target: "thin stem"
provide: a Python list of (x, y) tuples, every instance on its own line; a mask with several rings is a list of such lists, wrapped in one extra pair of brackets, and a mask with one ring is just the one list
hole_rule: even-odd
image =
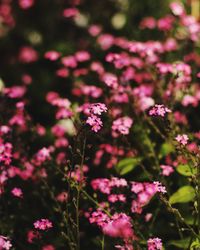
[(194, 236), (198, 238), (199, 239), (200, 239), (200, 235), (197, 234), (194, 230), (185, 220), (180, 213), (178, 209), (173, 208), (167, 199), (162, 195), (160, 195), (160, 197), (161, 201), (165, 204), (169, 211), (173, 213), (179, 221), (185, 225), (189, 230), (192, 234)]
[(86, 134), (84, 134), (84, 139), (82, 151), (81, 157), (80, 170), (81, 172), (80, 181), (78, 185), (77, 192), (76, 207), (75, 205), (76, 211), (76, 228), (77, 230), (76, 229), (77, 235), (77, 250), (81, 249), (80, 248), (80, 228), (79, 213), (80, 199), (80, 195), (82, 187), (83, 175), (83, 167), (85, 156), (86, 140)]
[(92, 198), (86, 191), (82, 190), (80, 191), (91, 201), (99, 208), (103, 211), (110, 217), (113, 216), (108, 212), (110, 211), (108, 211), (99, 205), (99, 203)]
[(198, 165), (197, 170), (197, 182), (198, 180), (197, 187), (197, 200), (198, 214), (198, 232), (200, 235), (200, 168)]
[(104, 250), (105, 244), (105, 237), (103, 233), (101, 244), (101, 250)]

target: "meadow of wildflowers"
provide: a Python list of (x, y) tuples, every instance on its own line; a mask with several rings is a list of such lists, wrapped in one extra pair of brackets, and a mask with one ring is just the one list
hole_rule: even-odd
[(79, 0), (0, 0), (0, 50), (1, 54), (0, 71), (0, 250), (99, 250), (110, 250), (114, 249), (127, 250), (153, 250), (200, 249), (200, 42), (200, 22), (191, 13), (189, 2), (179, 1), (139, 1), (137, 4), (130, 0), (115, 1), (107, 0), (97, 1)]

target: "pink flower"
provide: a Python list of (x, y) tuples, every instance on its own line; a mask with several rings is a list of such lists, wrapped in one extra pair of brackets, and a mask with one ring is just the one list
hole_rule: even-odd
[(76, 51), (75, 57), (78, 62), (82, 62), (87, 61), (89, 60), (91, 56), (90, 55), (87, 51), (78, 51), (77, 53)]
[(165, 193), (167, 192), (166, 189), (167, 188), (160, 183), (161, 182), (155, 181), (153, 182), (154, 186), (155, 184), (156, 192)]
[(105, 104), (103, 103), (93, 103), (95, 104), (91, 104), (89, 108), (91, 113), (96, 115), (100, 115), (104, 112), (107, 112), (107, 108)]
[(175, 171), (174, 170), (171, 166), (166, 165), (162, 165), (160, 166), (162, 170), (162, 175), (167, 176), (168, 176)]
[(29, 243), (33, 243), (34, 239), (36, 239), (40, 237), (40, 233), (37, 231), (30, 230), (29, 232), (28, 230), (27, 236), (27, 240)]
[(59, 58), (61, 54), (59, 52), (55, 51), (47, 51), (44, 56), (45, 58), (51, 61), (55, 61)]
[(118, 80), (116, 76), (110, 73), (105, 73), (103, 77), (103, 80), (107, 86), (112, 88), (115, 89), (118, 87)]
[(129, 117), (123, 117), (119, 118), (117, 120), (113, 121), (112, 128), (113, 136), (116, 137), (120, 134), (126, 135), (129, 134), (129, 131), (133, 123), (133, 120)]
[(32, 48), (33, 47), (27, 46), (25, 46), (21, 48), (19, 54), (19, 61), (21, 61), (23, 63), (30, 63), (34, 62), (38, 60), (38, 55), (37, 51)]
[(102, 94), (103, 93), (102, 89), (97, 87), (93, 85), (82, 85), (81, 88), (82, 93), (87, 96), (90, 96), (94, 98), (99, 98)]
[(41, 220), (37, 220), (35, 223), (34, 221), (34, 225), (35, 229), (45, 230), (49, 229), (53, 227), (52, 222), (47, 219), (42, 219)]
[(77, 61), (75, 57), (73, 56), (65, 56), (67, 57), (63, 57), (61, 60), (62, 64), (66, 67), (72, 68), (76, 68), (77, 66)]
[(91, 185), (94, 190), (98, 190), (103, 193), (108, 194), (110, 194), (111, 190), (110, 183), (109, 179), (103, 178), (97, 178), (99, 179), (94, 179), (91, 181)]
[(11, 129), (6, 125), (2, 125), (1, 127), (0, 125), (0, 136), (4, 135), (9, 133)]
[(148, 222), (150, 221), (153, 216), (153, 214), (151, 213), (147, 213), (145, 216), (145, 221)]
[(162, 243), (161, 239), (157, 238), (150, 238), (147, 243), (148, 245), (148, 250), (162, 250)]
[(34, 0), (18, 0), (19, 6), (23, 9), (28, 9), (32, 7), (34, 3)]
[(10, 241), (7, 237), (0, 235), (0, 250), (9, 250), (12, 246), (11, 242)]
[(132, 213), (134, 213), (141, 214), (142, 212), (142, 205), (137, 201), (133, 200), (131, 204), (131, 209)]
[(159, 116), (163, 117), (168, 113), (169, 113), (173, 112), (162, 104), (161, 105), (157, 104), (149, 111), (149, 115), (154, 116)]
[(124, 194), (112, 194), (108, 196), (108, 201), (112, 203), (114, 203), (118, 201), (122, 202), (126, 202), (126, 198)]
[(45, 162), (45, 161), (50, 159), (50, 149), (49, 149), (45, 147), (44, 147), (38, 151), (36, 155), (36, 159), (38, 163), (42, 163)]
[(16, 187), (12, 189), (11, 193), (15, 196), (19, 198), (22, 198), (23, 197), (23, 193), (21, 189), (20, 188), (16, 188)]
[(158, 20), (157, 27), (158, 25), (158, 29), (165, 31), (167, 31), (173, 28), (172, 27), (174, 21), (174, 17), (170, 15), (168, 15)]
[(156, 26), (156, 22), (155, 18), (151, 17), (148, 17), (144, 18), (140, 24), (140, 26), (142, 29), (146, 28), (150, 29), (154, 29)]
[(95, 115), (92, 115), (88, 117), (86, 121), (86, 123), (90, 125), (92, 128), (91, 128), (94, 132), (98, 132), (101, 128), (103, 125), (103, 124), (100, 118)]
[(60, 77), (65, 78), (69, 76), (69, 70), (65, 68), (61, 68), (56, 71), (56, 75)]
[(112, 35), (108, 34), (103, 34), (99, 36), (97, 41), (99, 45), (100, 45), (103, 50), (107, 50), (108, 49), (114, 44), (114, 37)]
[(64, 202), (68, 200), (68, 193), (66, 192), (62, 192), (60, 193), (56, 196), (56, 200), (58, 200), (60, 202)]
[(79, 13), (78, 9), (74, 8), (66, 8), (68, 9), (64, 9), (63, 13), (63, 17), (70, 18), (77, 16)]
[(104, 225), (102, 229), (104, 233), (105, 234), (111, 237), (116, 237), (128, 239), (126, 238), (134, 238), (134, 234), (131, 223), (131, 218), (125, 214), (115, 214), (109, 222)]
[(179, 2), (172, 2), (170, 5), (170, 7), (172, 11), (173, 14), (177, 16), (183, 16), (181, 15), (185, 14), (184, 6)]
[(42, 250), (55, 250), (55, 247), (52, 245), (47, 245), (43, 246)]
[(94, 37), (98, 35), (100, 34), (98, 33), (100, 33), (102, 29), (101, 26), (97, 25), (91, 25), (88, 29), (89, 34)]
[(22, 86), (13, 86), (9, 88), (6, 88), (3, 90), (5, 94), (9, 96), (11, 98), (21, 98), (25, 95), (26, 91), (26, 87)]
[(176, 141), (185, 146), (186, 145), (187, 145), (189, 139), (187, 135), (186, 134), (180, 135), (181, 134), (177, 135), (175, 139), (176, 139)]

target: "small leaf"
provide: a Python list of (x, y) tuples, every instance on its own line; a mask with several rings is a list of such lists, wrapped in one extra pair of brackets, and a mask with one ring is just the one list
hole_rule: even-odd
[(178, 248), (185, 249), (187, 249), (190, 242), (190, 238), (189, 237), (184, 239), (178, 240), (173, 240), (168, 243), (170, 245), (172, 245)]
[(196, 174), (197, 172), (197, 168), (195, 168), (187, 164), (182, 164), (180, 165), (176, 168), (176, 169), (179, 174), (186, 176), (191, 176)]
[(195, 250), (200, 249), (200, 243), (198, 239), (195, 240), (195, 242), (194, 240), (190, 246), (190, 250)]
[(173, 194), (172, 195), (169, 200), (169, 201), (171, 204), (180, 203), (186, 203), (191, 201), (194, 200), (195, 196), (195, 191), (193, 187), (188, 185), (189, 186), (184, 186), (179, 189)]
[(198, 221), (195, 222), (195, 220), (194, 216), (189, 216), (191, 215), (187, 216), (184, 218), (186, 223), (190, 225), (195, 225), (193, 224), (197, 225), (198, 223)]
[(163, 143), (160, 149), (160, 153), (159, 156), (160, 158), (165, 156), (173, 152), (175, 151), (173, 150), (175, 150), (173, 145), (169, 143)]
[(127, 158), (121, 160), (121, 162), (120, 160), (116, 166), (116, 170), (120, 175), (124, 175), (130, 172), (141, 162), (141, 158), (137, 157), (135, 158)]

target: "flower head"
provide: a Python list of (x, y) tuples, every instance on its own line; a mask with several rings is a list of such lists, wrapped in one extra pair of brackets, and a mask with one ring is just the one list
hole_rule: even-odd
[(187, 135), (185, 134), (182, 135), (178, 134), (175, 139), (176, 139), (176, 141), (185, 146), (186, 145), (187, 145), (189, 139)]
[(150, 238), (147, 243), (148, 243), (148, 250), (161, 250), (162, 248), (162, 242), (160, 238)]
[(34, 226), (36, 229), (45, 230), (49, 229), (53, 227), (52, 222), (47, 219), (42, 219), (40, 220), (36, 220), (38, 221), (34, 222)]

